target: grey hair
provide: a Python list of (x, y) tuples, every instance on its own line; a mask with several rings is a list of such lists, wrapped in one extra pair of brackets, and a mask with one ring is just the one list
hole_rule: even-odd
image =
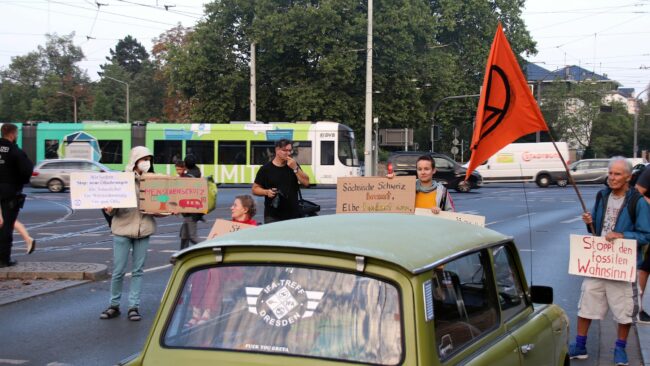
[(608, 171), (612, 166), (619, 161), (623, 163), (625, 169), (628, 174), (631, 174), (633, 168), (631, 163), (625, 157), (621, 156), (615, 156), (610, 159), (608, 166)]

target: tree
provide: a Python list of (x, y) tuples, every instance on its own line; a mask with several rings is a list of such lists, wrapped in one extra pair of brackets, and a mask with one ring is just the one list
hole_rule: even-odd
[[(112, 48), (109, 52), (111, 56), (105, 58), (112, 64), (116, 64), (131, 74), (136, 74), (140, 72), (145, 62), (149, 61), (149, 55), (143, 45), (130, 35), (128, 35), (123, 39), (118, 41), (114, 51)], [(101, 66), (103, 71), (104, 66)]]

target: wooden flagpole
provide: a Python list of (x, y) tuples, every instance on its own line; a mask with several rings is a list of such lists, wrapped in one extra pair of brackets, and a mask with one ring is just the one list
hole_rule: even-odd
[[(574, 188), (584, 213), (590, 213), (587, 209), (581, 194), (571, 174), (568, 166), (558, 147), (557, 146), (555, 141), (550, 131), (547, 131), (550, 139), (560, 158), (566, 171), (568, 180)], [(592, 223), (589, 226), (593, 235), (597, 235), (592, 221)]]

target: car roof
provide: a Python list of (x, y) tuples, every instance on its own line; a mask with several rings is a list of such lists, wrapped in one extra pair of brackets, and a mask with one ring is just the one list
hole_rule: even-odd
[(172, 260), (181, 258), (185, 255), (205, 248), (248, 247), (309, 249), (343, 253), (377, 259), (392, 263), (414, 274), (420, 273), (433, 267), (447, 258), (491, 244), (513, 240), (508, 236), (486, 228), (440, 218), (401, 214), (338, 214), (283, 221), (225, 235), (199, 244), (174, 254)]

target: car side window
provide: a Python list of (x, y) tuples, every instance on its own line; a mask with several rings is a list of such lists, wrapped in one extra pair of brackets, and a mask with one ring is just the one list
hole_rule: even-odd
[(499, 321), (499, 314), (490, 275), (488, 273), (489, 261), (486, 250), (469, 254), (437, 267), (434, 271), (432, 282), (433, 286), (434, 319), (436, 346), (441, 360), (447, 359), (461, 350), (469, 346), (498, 325)]
[(443, 158), (435, 158), (436, 169), (439, 170), (449, 170), (453, 168), (453, 167), (452, 163), (447, 160)]
[(506, 246), (499, 246), (492, 249), (493, 255), (497, 290), (499, 302), (504, 320), (508, 320), (528, 307), (521, 279), (512, 254)]

